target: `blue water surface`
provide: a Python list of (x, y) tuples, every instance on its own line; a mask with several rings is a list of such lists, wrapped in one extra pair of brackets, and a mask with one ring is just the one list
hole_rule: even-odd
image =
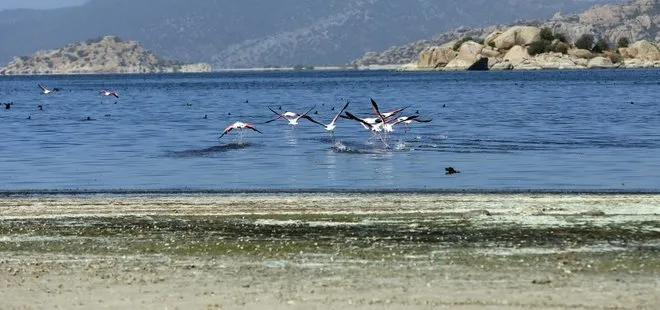
[[(0, 102), (14, 101), (12, 108), (0, 112), (0, 190), (43, 189), (359, 189), (567, 189), (660, 190), (660, 110), (657, 103), (660, 93), (660, 70), (587, 70), (583, 71), (443, 72), (428, 73), (375, 71), (243, 72), (202, 74), (138, 75), (107, 75), (0, 77)], [(414, 123), (408, 132), (398, 124), (386, 145), (353, 120), (339, 119), (334, 142), (322, 127), (304, 120), (294, 129), (284, 120), (264, 123), (275, 115), (266, 108), (300, 113), (314, 106), (311, 116), (326, 123), (348, 100), (350, 113), (373, 118), (369, 97), (376, 99), (383, 111), (406, 106), (404, 116), (417, 112), (431, 123)], [(227, 125), (238, 120), (252, 123), (264, 134), (245, 132), (240, 140), (234, 132), (218, 140), (218, 136)], [(62, 89), (58, 94), (40, 95), (38, 83)], [(100, 96), (101, 88), (119, 91), (120, 99)], [(446, 176), (444, 167), (454, 167), (462, 173)]]

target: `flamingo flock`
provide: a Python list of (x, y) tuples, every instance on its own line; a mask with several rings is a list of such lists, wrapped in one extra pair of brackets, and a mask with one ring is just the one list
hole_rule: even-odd
[[(288, 124), (295, 128), (301, 119), (307, 120), (322, 127), (329, 132), (334, 141), (334, 131), (337, 127), (337, 121), (342, 118), (354, 121), (358, 123), (372, 134), (372, 138), (377, 138), (381, 140), (385, 147), (389, 147), (388, 142), (388, 135), (395, 131), (395, 126), (399, 124), (404, 124), (406, 132), (410, 130), (410, 126), (413, 122), (426, 123), (431, 122), (433, 119), (420, 119), (418, 112), (411, 115), (401, 115), (408, 107), (399, 108), (384, 112), (381, 112), (377, 103), (373, 98), (369, 98), (375, 117), (359, 117), (348, 111), (346, 111), (349, 106), (350, 102), (347, 102), (334, 116), (328, 124), (316, 120), (308, 115), (315, 107), (315, 106), (301, 114), (295, 112), (287, 111), (281, 114), (270, 107), (267, 108), (277, 116), (263, 123), (270, 123), (279, 119), (283, 119), (287, 120)], [(225, 128), (220, 137), (221, 138), (234, 129), (249, 129), (261, 133), (256, 127), (249, 123), (240, 121), (237, 121)], [(239, 131), (241, 136), (242, 139), (242, 131)]]
[[(349, 101), (332, 117), (328, 123), (322, 122), (308, 115), (317, 107), (313, 106), (303, 113), (299, 113), (288, 111), (281, 113), (276, 111), (270, 107), (266, 107), (276, 116), (263, 124), (271, 123), (280, 119), (286, 120), (288, 125), (295, 129), (303, 119), (320, 126), (329, 133), (333, 141), (335, 140), (335, 131), (339, 119), (347, 119), (359, 124), (372, 135), (370, 140), (376, 138), (382, 141), (385, 147), (389, 147), (388, 142), (388, 136), (395, 131), (395, 126), (402, 124), (405, 126), (404, 131), (407, 132), (411, 129), (412, 122), (425, 123), (432, 122), (432, 119), (421, 119), (418, 111), (412, 114), (406, 115), (402, 113), (409, 107), (398, 108), (382, 112), (377, 102), (372, 98), (369, 99), (374, 116), (362, 117), (348, 111)], [(254, 131), (261, 134), (262, 132), (249, 122), (239, 121), (235, 121), (224, 128), (218, 140), (233, 131), (237, 133), (241, 140), (243, 137), (243, 133), (247, 130)], [(42, 84), (38, 84), (42, 94), (47, 95), (59, 92), (60, 88), (48, 88)], [(119, 92), (106, 89), (102, 89), (98, 93), (105, 97), (110, 97), (119, 98)], [(12, 108), (13, 103), (4, 103), (6, 111)], [(43, 110), (43, 105), (38, 105), (39, 110)], [(89, 116), (86, 120), (92, 120)], [(278, 109), (282, 110), (281, 105)], [(208, 117), (205, 115), (204, 120)]]

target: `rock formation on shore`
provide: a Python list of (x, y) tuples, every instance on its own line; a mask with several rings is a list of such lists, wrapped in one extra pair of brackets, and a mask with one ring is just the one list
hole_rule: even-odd
[(561, 34), (553, 34), (549, 28), (542, 29), (529, 26), (515, 26), (503, 31), (496, 30), (476, 42), (469, 38), (458, 41), (451, 41), (443, 45), (430, 47), (422, 51), (416, 61), (404, 67), (405, 70), (443, 70), (447, 71), (464, 70), (472, 70), (476, 67), (483, 69), (483, 63), (487, 61), (487, 69), (494, 70), (562, 69), (613, 68), (639, 68), (660, 67), (660, 47), (657, 43), (641, 40), (628, 45), (623, 41), (618, 43), (628, 46), (612, 48), (603, 40), (594, 43), (593, 37), (588, 35), (580, 39), (581, 43), (571, 44), (565, 42), (565, 37)]
[(0, 75), (56, 74), (119, 73), (160, 73), (183, 72), (211, 72), (211, 66), (204, 63), (196, 63), (188, 64), (159, 58), (152, 52), (142, 47), (138, 41), (124, 41), (115, 36), (107, 36), (72, 44), (53, 50), (38, 52), (30, 56), (15, 57), (6, 67), (0, 69)]
[[(611, 4), (595, 6), (580, 14), (564, 16), (559, 12), (548, 20), (522, 21), (509, 25), (496, 25), (483, 28), (468, 29), (463, 27), (438, 35), (435, 39), (418, 41), (407, 45), (390, 48), (382, 52), (370, 52), (352, 63), (357, 66), (401, 64), (408, 68), (416, 68), (435, 69), (443, 67), (442, 63), (449, 60), (450, 53), (439, 48), (451, 46), (458, 40), (470, 37), (488, 47), (494, 36), (501, 38), (494, 41), (498, 54), (490, 50), (484, 52), (487, 57), (497, 59), (507, 53), (515, 46), (528, 47), (536, 38), (534, 33), (548, 27), (553, 33), (562, 34), (568, 43), (572, 44), (585, 34), (592, 34), (597, 39), (601, 39), (608, 43), (610, 47), (615, 47), (619, 38), (628, 38), (631, 42), (640, 41), (638, 48), (645, 50), (657, 45), (653, 42), (660, 40), (660, 29), (656, 24), (660, 19), (660, 0), (633, 0), (625, 4), (615, 5)], [(509, 57), (520, 63), (512, 68), (570, 68), (589, 67), (588, 62), (594, 56), (583, 51), (572, 51), (568, 53), (545, 53), (531, 57), (521, 55), (522, 51), (517, 47)], [(639, 58), (625, 51), (621, 54), (625, 59), (621, 66), (629, 67), (653, 66), (654, 57)], [(503, 33), (511, 30), (523, 31), (515, 26), (530, 27), (522, 34)], [(508, 68), (510, 64), (499, 64), (494, 59), (490, 63), (497, 68)], [(441, 57), (440, 62), (432, 61), (432, 57)], [(508, 41), (506, 40), (524, 40), (522, 41)]]

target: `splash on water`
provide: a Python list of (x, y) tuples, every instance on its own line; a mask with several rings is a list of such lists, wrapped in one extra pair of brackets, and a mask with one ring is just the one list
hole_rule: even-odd
[(394, 149), (398, 151), (406, 151), (411, 149), (404, 140), (400, 140), (394, 145)]
[(344, 144), (340, 141), (336, 141), (332, 146), (331, 148), (336, 151), (339, 152), (346, 152), (350, 150), (349, 147)]

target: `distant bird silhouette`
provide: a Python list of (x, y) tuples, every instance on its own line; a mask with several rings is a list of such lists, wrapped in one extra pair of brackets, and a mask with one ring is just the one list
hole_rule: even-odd
[(446, 173), (444, 174), (450, 175), (458, 173), (459, 173), (461, 172), (456, 170), (452, 167), (446, 167), (445, 169)]
[(13, 102), (8, 102), (10, 103), (4, 103), (5, 107), (5, 109), (9, 110), (13, 104)]
[(188, 102), (184, 105), (187, 106), (192, 106), (192, 103), (188, 103)]
[(30, 120), (31, 120), (31, 116), (29, 116), (25, 119)]
[(39, 110), (43, 111), (43, 106), (42, 105), (38, 105)]
[(249, 103), (249, 102), (246, 98), (245, 103)]
[(207, 119), (208, 117), (206, 113), (203, 118), (203, 119)]
[(280, 107), (277, 109), (282, 110), (282, 106), (278, 106)]
[(110, 115), (112, 114), (106, 114), (103, 116), (108, 117), (112, 116)]
[(336, 109), (333, 107), (330, 109), (333, 111)]
[(314, 114), (318, 114), (318, 111), (315, 111)]
[(631, 100), (630, 104), (634, 104), (633, 100), (632, 102)]
[(442, 107), (446, 107), (446, 103), (445, 105), (444, 103)]

